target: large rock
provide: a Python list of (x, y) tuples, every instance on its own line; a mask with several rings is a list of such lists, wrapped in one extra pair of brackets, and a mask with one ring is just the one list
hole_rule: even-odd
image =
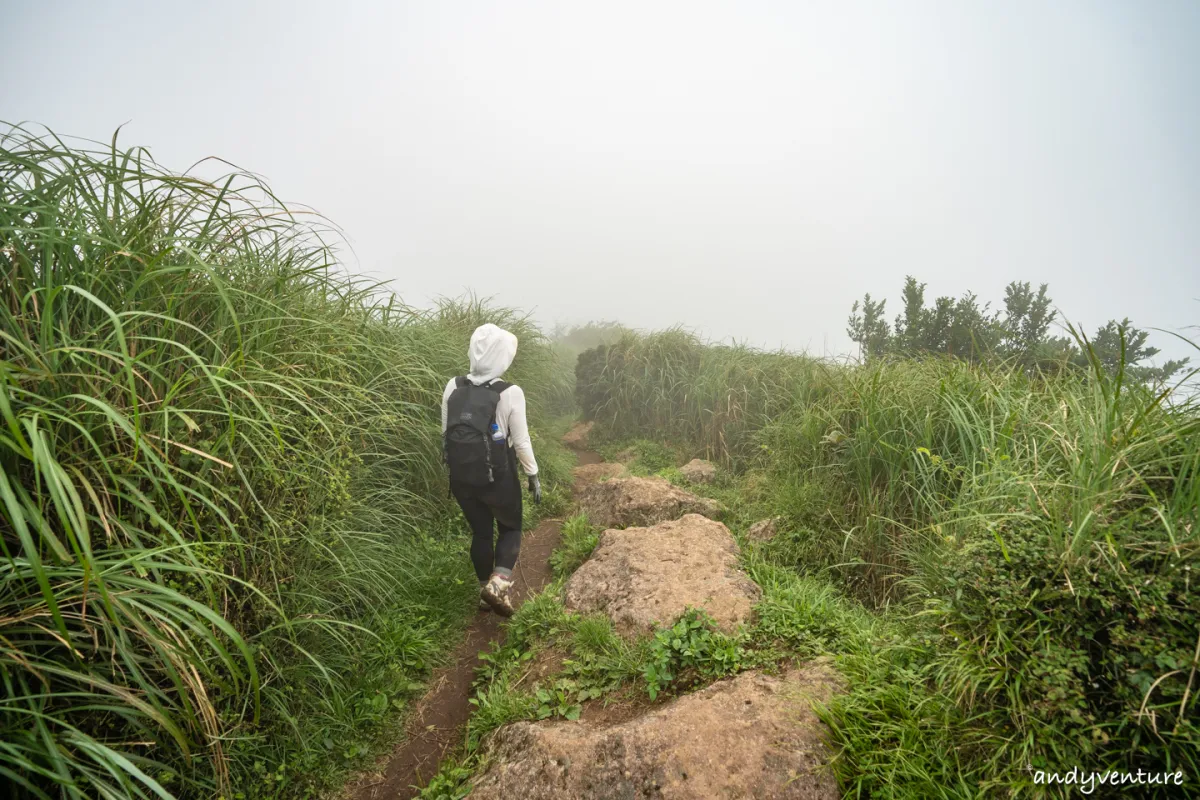
[(477, 779), (471, 798), (479, 800), (550, 800), (560, 798), (611, 800), (656, 797), (683, 800), (717, 798), (769, 798), (779, 800), (837, 800), (840, 796), (836, 780), (829, 770), (824, 727), (812, 709), (813, 702), (827, 703), (840, 681), (825, 662), (816, 662), (778, 677), (749, 672), (675, 700), (638, 718), (606, 727), (596, 727), (584, 722), (521, 722), (499, 729), (488, 744), (489, 768)]
[(716, 478), (716, 467), (712, 462), (696, 458), (692, 460), (679, 469), (686, 480), (692, 483), (705, 484), (710, 483)]
[(617, 631), (628, 635), (649, 632), (674, 622), (689, 607), (703, 609), (727, 633), (748, 620), (762, 592), (738, 567), (738, 545), (725, 525), (696, 514), (689, 514), (680, 519), (649, 527), (604, 531), (593, 554), (572, 576), (565, 587), (565, 607), (580, 612), (603, 612), (611, 618)]
[(588, 437), (594, 425), (594, 422), (578, 422), (562, 438), (563, 445), (575, 449), (585, 449), (588, 445)]
[(779, 524), (782, 520), (781, 516), (764, 519), (752, 524), (746, 531), (746, 537), (751, 540), (758, 541), (767, 541), (774, 538), (777, 534)]
[(573, 475), (577, 489), (589, 484), (597, 483), (614, 478), (627, 477), (628, 473), (625, 465), (617, 463), (602, 462), (580, 466), (573, 468)]
[(673, 485), (665, 479), (657, 477), (630, 477), (613, 479), (583, 487), (577, 495), (580, 508), (587, 514), (592, 524), (604, 527), (619, 527), (635, 525), (653, 525), (660, 522), (677, 519), (685, 513), (696, 513), (712, 517), (719, 516), (724, 508), (716, 501), (700, 497)]

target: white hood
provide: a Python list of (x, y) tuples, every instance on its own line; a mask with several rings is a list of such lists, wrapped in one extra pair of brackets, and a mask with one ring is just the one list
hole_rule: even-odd
[(467, 377), (474, 384), (483, 384), (500, 378), (511, 364), (515, 357), (518, 341), (515, 335), (491, 323), (487, 323), (476, 329), (471, 337), (469, 349), (470, 371)]

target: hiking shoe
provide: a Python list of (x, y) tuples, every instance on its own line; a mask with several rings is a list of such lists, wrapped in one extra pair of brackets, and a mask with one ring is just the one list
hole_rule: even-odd
[(514, 612), (511, 599), (513, 581), (510, 577), (497, 573), (493, 573), (481, 592), (482, 599), (486, 601), (495, 612), (509, 618)]

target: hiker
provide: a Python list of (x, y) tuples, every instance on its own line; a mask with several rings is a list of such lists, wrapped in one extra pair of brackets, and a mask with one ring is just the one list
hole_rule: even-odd
[[(517, 336), (489, 322), (474, 330), (469, 347), (470, 373), (448, 381), (442, 399), (443, 454), (450, 471), (450, 493), (455, 497), (473, 533), (470, 555), (480, 584), (480, 611), (491, 609), (505, 616), (512, 615), (512, 572), (518, 557), (521, 542), (522, 500), (517, 460), (528, 477), (528, 487), (536, 504), (542, 500), (537, 466), (527, 426), (525, 395), (519, 386), (498, 380), (513, 362), (517, 348)], [(499, 533), (493, 532), (493, 520)]]

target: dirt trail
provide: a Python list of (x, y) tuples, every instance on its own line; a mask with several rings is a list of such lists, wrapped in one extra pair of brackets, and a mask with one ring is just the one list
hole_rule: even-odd
[[(578, 720), (523, 721), (504, 726), (487, 738), (485, 768), (474, 777), (474, 797), (496, 799), (553, 800), (562, 797), (671, 797), (677, 800), (705, 800), (710, 797), (836, 800), (839, 786), (828, 768), (827, 730), (813, 708), (839, 690), (841, 679), (826, 661), (819, 659), (771, 675), (752, 669), (658, 704), (617, 707), (615, 716), (585, 712)], [(579, 504), (607, 526), (590, 558), (573, 575), (565, 590), (565, 607), (607, 614), (619, 631), (644, 632), (675, 619), (688, 607), (706, 609), (722, 627), (732, 630), (747, 623), (761, 592), (738, 567), (738, 545), (723, 523), (689, 511), (703, 499), (661, 480), (604, 474), (603, 469), (576, 469), (575, 497)], [(363, 777), (343, 794), (349, 800), (409, 798), (436, 773), (440, 761), (460, 744), (472, 707), (469, 698), (480, 651), (503, 639), (506, 632), (498, 616), (486, 612), (475, 619), (449, 665), (435, 675), (429, 691), (416, 707), (403, 741), (375, 773)], [(548, 519), (526, 536), (516, 572), (518, 604), (550, 581), (549, 557), (561, 538), (560, 522)], [(562, 440), (576, 452), (580, 468), (604, 462), (586, 447), (590, 425), (578, 424)], [(647, 527), (626, 527), (637, 518)]]
[[(776, 800), (836, 800), (841, 792), (829, 765), (828, 732), (813, 706), (828, 702), (842, 682), (830, 663), (818, 659), (802, 665), (785, 665), (774, 675), (751, 668), (697, 690), (624, 712), (619, 719), (590, 718), (586, 711), (576, 720), (519, 721), (499, 728), (486, 739), (482, 770), (474, 776), (472, 796), (480, 800), (657, 797), (691, 800), (713, 798), (772, 798)], [(739, 565), (740, 548), (728, 528), (717, 520), (724, 508), (660, 478), (639, 478), (594, 468), (576, 469), (576, 499), (592, 523), (605, 527), (592, 554), (572, 575), (562, 593), (565, 609), (607, 615), (619, 635), (645, 634), (673, 622), (689, 608), (703, 609), (728, 634), (749, 623), (762, 593)], [(704, 483), (717, 477), (714, 465), (693, 460), (691, 482)], [(587, 430), (576, 430), (576, 441), (586, 442)]]
[[(426, 694), (415, 704), (415, 711), (398, 746), (371, 771), (361, 776), (343, 791), (341, 797), (348, 800), (408, 800), (419, 793), (414, 787), (425, 783), (436, 774), (440, 761), (463, 741), (464, 729), (472, 709), (469, 701), (476, 668), (480, 665), (479, 654), (490, 649), (493, 642), (502, 642), (505, 634), (502, 618), (492, 612), (478, 613), (445, 667), (435, 671)], [(561, 520), (547, 519), (523, 536), (520, 555), (514, 573), (516, 606), (543, 589), (551, 580), (550, 556), (560, 541)], [(603, 461), (599, 454), (574, 446), (579, 466)]]

